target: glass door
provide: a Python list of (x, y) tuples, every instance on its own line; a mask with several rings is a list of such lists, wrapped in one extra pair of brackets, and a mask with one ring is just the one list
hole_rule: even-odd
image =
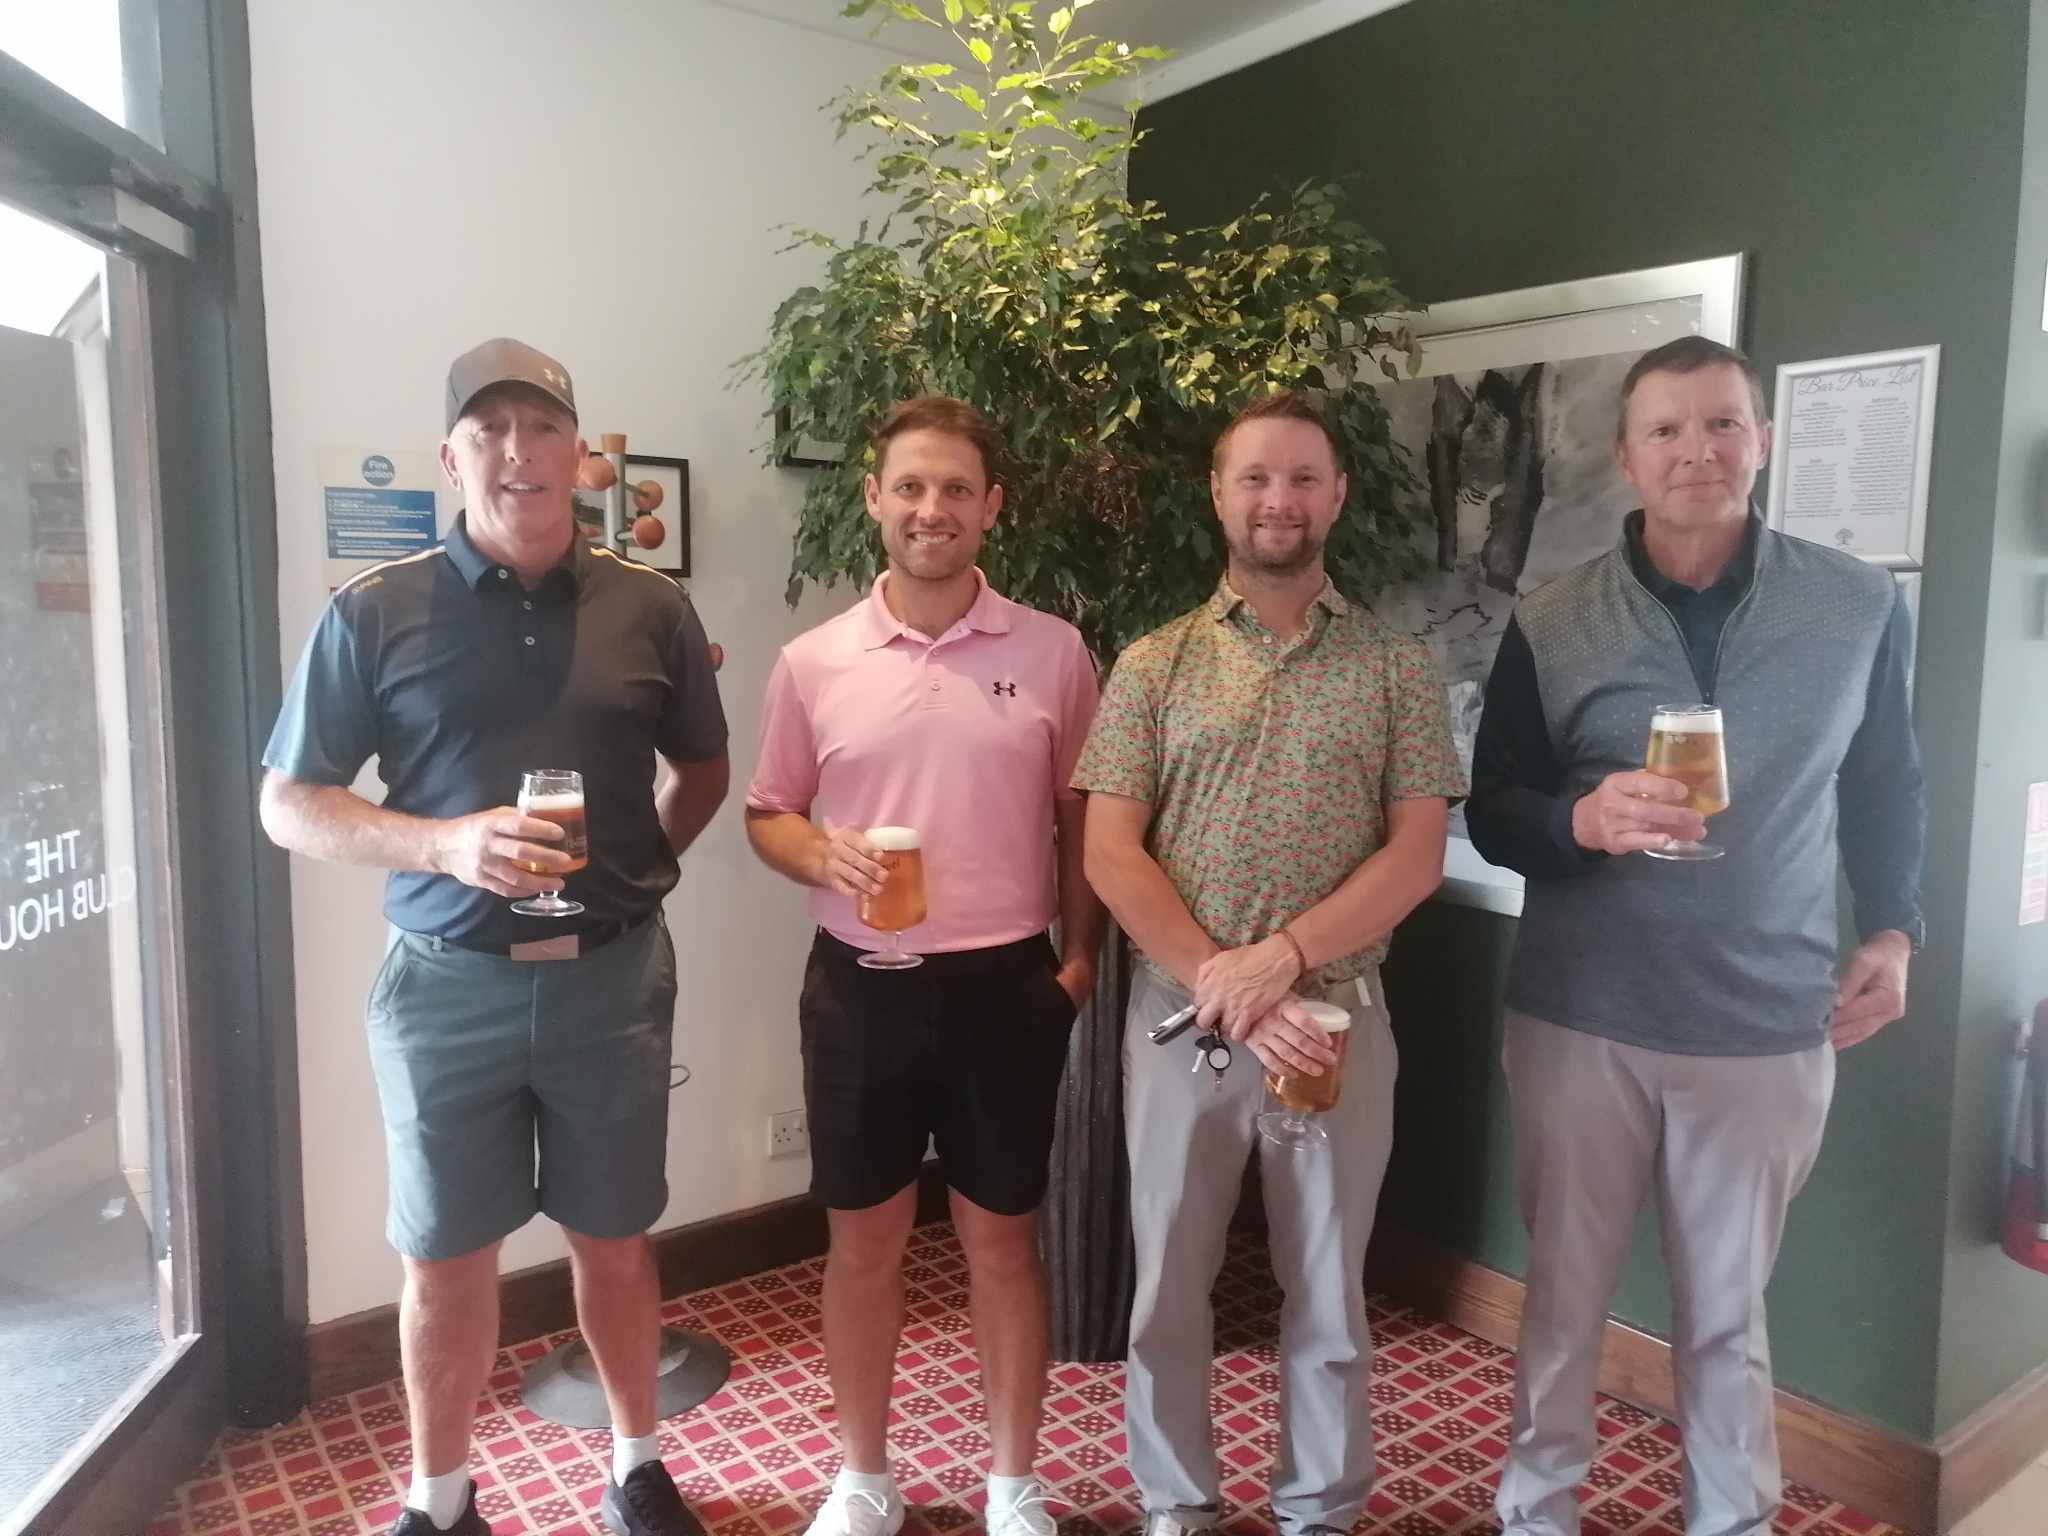
[(277, 651), (267, 410), (243, 0), (0, 0), (0, 1536), (141, 1531), (226, 1425), (288, 1418), (303, 1399), (303, 1233), (299, 1214), (295, 1054), (283, 865), (255, 832), (255, 722), (275, 707)]

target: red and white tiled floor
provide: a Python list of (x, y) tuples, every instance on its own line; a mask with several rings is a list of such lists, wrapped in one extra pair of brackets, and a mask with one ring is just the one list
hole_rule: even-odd
[[(829, 1384), (820, 1334), (821, 1261), (812, 1260), (669, 1302), (665, 1320), (716, 1334), (736, 1357), (728, 1386), (702, 1407), (663, 1426), (661, 1448), (668, 1466), (714, 1536), (778, 1536), (802, 1532), (838, 1467)], [(1401, 1536), (1494, 1531), (1491, 1504), (1509, 1413), (1512, 1355), (1461, 1331), (1374, 1300), (1376, 1433), (1381, 1472), (1365, 1529)], [(411, 1471), (403, 1399), (395, 1383), (318, 1403), (287, 1426), (260, 1433), (231, 1432), (147, 1533), (151, 1536), (334, 1536), (384, 1532), (395, 1519)], [(897, 1477), (914, 1512), (907, 1532), (947, 1533), (977, 1528), (989, 1444), (967, 1309), (965, 1263), (949, 1228), (936, 1225), (915, 1234), (908, 1267), (908, 1322), (898, 1361), (893, 1437)], [(560, 1340), (558, 1335), (501, 1353), (479, 1412), (472, 1466), (483, 1512), (498, 1535), (593, 1533), (610, 1436), (555, 1427), (522, 1406), (520, 1369)], [(1218, 1350), (1211, 1395), (1233, 1536), (1262, 1536), (1273, 1528), (1263, 1502), (1277, 1410), (1274, 1338), (1279, 1300), (1261, 1246), (1236, 1239), (1217, 1290)], [(1039, 1471), (1065, 1506), (1062, 1536), (1108, 1536), (1133, 1530), (1140, 1515), (1124, 1460), (1121, 1366), (1058, 1365), (1052, 1369)], [(1585, 1536), (1679, 1536), (1676, 1430), (1648, 1413), (1603, 1398), (1598, 1416), (1602, 1445), (1585, 1500)], [(1896, 1536), (1889, 1528), (1794, 1486), (1776, 1529), (1791, 1536)]]

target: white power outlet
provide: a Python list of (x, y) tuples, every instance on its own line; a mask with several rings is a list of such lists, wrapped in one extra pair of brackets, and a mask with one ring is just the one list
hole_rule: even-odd
[(781, 1158), (807, 1154), (809, 1148), (807, 1115), (803, 1109), (771, 1114), (768, 1120), (768, 1157)]

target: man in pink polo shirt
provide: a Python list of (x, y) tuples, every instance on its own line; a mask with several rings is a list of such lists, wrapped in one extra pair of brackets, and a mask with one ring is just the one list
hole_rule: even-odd
[[(1104, 912), (1082, 876), (1082, 797), (1067, 787), (1097, 704), (1095, 668), (1075, 628), (995, 593), (974, 562), (1004, 500), (992, 472), (1001, 441), (981, 413), (957, 400), (931, 396), (897, 405), (874, 433), (875, 471), (865, 482), (866, 507), (880, 529), (888, 567), (864, 602), (785, 647), (769, 683), (746, 819), (752, 847), (769, 866), (810, 888), (818, 930), (801, 993), (800, 1018), (815, 1194), (830, 1216), (823, 1318), (845, 1461), (810, 1536), (893, 1536), (905, 1509), (890, 1472), (885, 1430), (903, 1303), (901, 1265), (927, 1140), (935, 1141), (949, 1185), (952, 1217), (969, 1263), (972, 1314), (993, 1443), (986, 1526), (989, 1536), (1053, 1536), (1055, 1525), (1031, 1470), (1045, 1376), (1047, 1305), (1035, 1234), (1069, 1029), (1092, 983)], [(923, 965), (880, 971), (857, 963), (887, 937), (858, 920), (859, 898), (880, 893), (887, 875), (867, 828), (913, 828), (921, 846), (929, 919), (897, 936)], [(1056, 957), (1045, 930), (1056, 915), (1063, 942)]]

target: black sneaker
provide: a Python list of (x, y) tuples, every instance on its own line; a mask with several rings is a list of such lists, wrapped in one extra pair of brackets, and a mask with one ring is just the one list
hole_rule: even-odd
[(471, 1480), (466, 1491), (464, 1506), (454, 1525), (444, 1529), (435, 1525), (426, 1513), (408, 1507), (403, 1511), (388, 1536), (492, 1536), (491, 1528), (477, 1511), (476, 1486)]
[(704, 1536), (702, 1525), (688, 1509), (661, 1461), (648, 1461), (631, 1470), (623, 1484), (608, 1480), (600, 1507), (605, 1527), (615, 1536)]

